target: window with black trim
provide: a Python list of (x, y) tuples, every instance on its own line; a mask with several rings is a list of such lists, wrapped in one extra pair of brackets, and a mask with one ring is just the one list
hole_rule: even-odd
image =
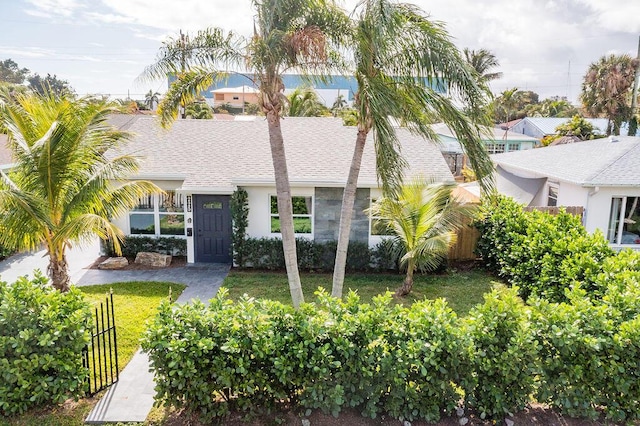
[(140, 197), (137, 206), (129, 213), (130, 235), (184, 236), (185, 231), (184, 206), (184, 196), (172, 190), (167, 190), (164, 194), (156, 195), (147, 195)]

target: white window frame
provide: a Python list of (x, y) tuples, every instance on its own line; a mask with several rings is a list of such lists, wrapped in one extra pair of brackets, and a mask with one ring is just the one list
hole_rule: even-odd
[[(171, 215), (181, 215), (185, 221), (183, 221), (186, 225), (185, 206), (186, 202), (185, 201), (186, 197), (179, 194), (174, 190), (166, 190), (175, 192), (177, 196), (182, 196), (183, 198), (183, 208), (181, 212), (176, 212), (160, 211), (160, 204), (161, 194), (155, 194), (150, 196), (153, 204), (153, 210), (130, 210), (127, 216), (128, 222), (128, 235), (134, 236), (163, 237), (169, 237), (186, 238), (186, 232), (184, 229), (182, 234), (178, 235), (172, 234), (162, 234), (161, 231), (160, 220), (162, 216)], [(135, 233), (131, 232), (131, 214), (140, 214), (153, 216), (154, 229), (154, 233), (145, 234)]]
[(371, 208), (373, 204), (377, 201), (377, 197), (370, 197), (369, 222), (369, 237), (384, 239), (385, 238), (391, 238), (394, 236), (391, 234), (373, 234), (373, 221), (376, 220), (380, 220), (381, 218), (377, 216), (374, 216), (371, 212)]
[[(547, 186), (546, 206), (551, 207), (557, 207), (558, 205), (559, 191), (559, 185), (555, 183), (548, 183)], [(552, 199), (555, 199), (555, 205), (550, 205), (548, 201)], [(556, 198), (552, 197), (551, 191), (555, 189), (555, 197)]]
[[(612, 196), (610, 205), (609, 216), (609, 222), (607, 228), (607, 235), (606, 237), (609, 242), (609, 244), (622, 247), (633, 247), (635, 248), (640, 247), (640, 244), (626, 244), (622, 243), (622, 239), (624, 230), (625, 211), (626, 213), (627, 203), (629, 198), (637, 198), (640, 202), (640, 195), (633, 195), (629, 196)], [(617, 220), (617, 227), (615, 237), (615, 241), (611, 242), (608, 235), (611, 228), (612, 211), (611, 210), (616, 199), (620, 200), (620, 207)]]
[[(315, 205), (315, 197), (312, 195), (308, 195), (292, 194), (291, 198), (297, 197), (310, 198), (311, 200), (311, 205), (310, 214), (292, 214), (292, 218), (310, 218), (311, 228), (310, 232), (306, 233), (295, 233), (296, 236), (305, 237), (313, 237), (315, 229), (314, 227)], [(271, 232), (271, 219), (274, 217), (279, 217), (279, 212), (273, 213), (271, 211), (271, 201), (272, 197), (276, 197), (276, 206), (277, 204), (277, 194), (269, 194), (268, 199), (268, 210), (269, 216), (268, 227), (269, 233), (273, 236), (281, 236), (281, 232)]]

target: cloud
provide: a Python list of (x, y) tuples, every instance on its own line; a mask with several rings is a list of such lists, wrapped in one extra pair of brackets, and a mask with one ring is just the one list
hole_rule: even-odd
[(75, 12), (85, 7), (80, 1), (76, 0), (25, 0), (27, 4), (31, 5), (35, 9), (25, 9), (25, 12), (33, 16), (44, 17), (60, 17), (69, 18), (73, 16)]

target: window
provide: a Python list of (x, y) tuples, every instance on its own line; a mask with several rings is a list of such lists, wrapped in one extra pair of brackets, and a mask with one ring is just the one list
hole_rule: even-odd
[(509, 149), (508, 147), (509, 152), (515, 151), (519, 151), (521, 147), (520, 144), (514, 143), (512, 143), (508, 145)]
[[(312, 234), (312, 229), (313, 218), (312, 213), (312, 196), (293, 196), (292, 199), (294, 230), (295, 234)], [(270, 233), (280, 233), (280, 222), (278, 214), (277, 200), (277, 196), (270, 196)]]
[(173, 191), (165, 191), (165, 194), (155, 195), (146, 195), (140, 198), (137, 206), (129, 213), (130, 234), (135, 235), (159, 235), (180, 236), (184, 235), (185, 230), (184, 209), (184, 196)]
[(550, 185), (546, 188), (548, 188), (548, 193), (547, 206), (553, 207), (558, 205), (558, 186), (552, 185)]
[(611, 244), (634, 245), (640, 244), (640, 197), (614, 197), (612, 199), (609, 226), (608, 229), (608, 239)]
[(491, 154), (504, 153), (505, 151), (505, 144), (503, 143), (498, 143), (496, 144), (487, 144), (486, 147), (488, 153)]
[[(392, 232), (388, 229), (387, 225), (387, 221), (379, 217), (370, 214), (370, 235), (379, 236), (387, 236), (392, 235)], [(372, 198), (371, 205), (373, 205), (377, 200)]]

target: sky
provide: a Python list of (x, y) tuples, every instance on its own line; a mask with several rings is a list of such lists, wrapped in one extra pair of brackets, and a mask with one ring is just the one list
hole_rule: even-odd
[[(252, 34), (253, 13), (250, 0), (0, 0), (0, 17), (2, 24), (0, 35), (0, 61), (11, 57), (17, 64), (43, 76), (49, 73), (68, 81), (78, 94), (104, 94), (116, 98), (142, 99), (149, 90), (165, 92), (167, 81), (140, 83), (137, 79), (147, 65), (152, 63), (163, 40), (177, 36), (179, 31), (192, 32), (210, 27), (218, 27), (245, 35)], [(487, 49), (497, 57), (503, 77), (490, 85), (495, 94), (514, 87), (539, 93), (541, 99), (553, 96), (565, 96), (573, 102), (577, 102), (583, 77), (589, 64), (608, 54), (637, 54), (640, 31), (640, 0), (405, 0), (421, 7), (433, 20), (442, 21), (458, 48)], [(353, 10), (357, 0), (337, 0), (347, 11)]]

